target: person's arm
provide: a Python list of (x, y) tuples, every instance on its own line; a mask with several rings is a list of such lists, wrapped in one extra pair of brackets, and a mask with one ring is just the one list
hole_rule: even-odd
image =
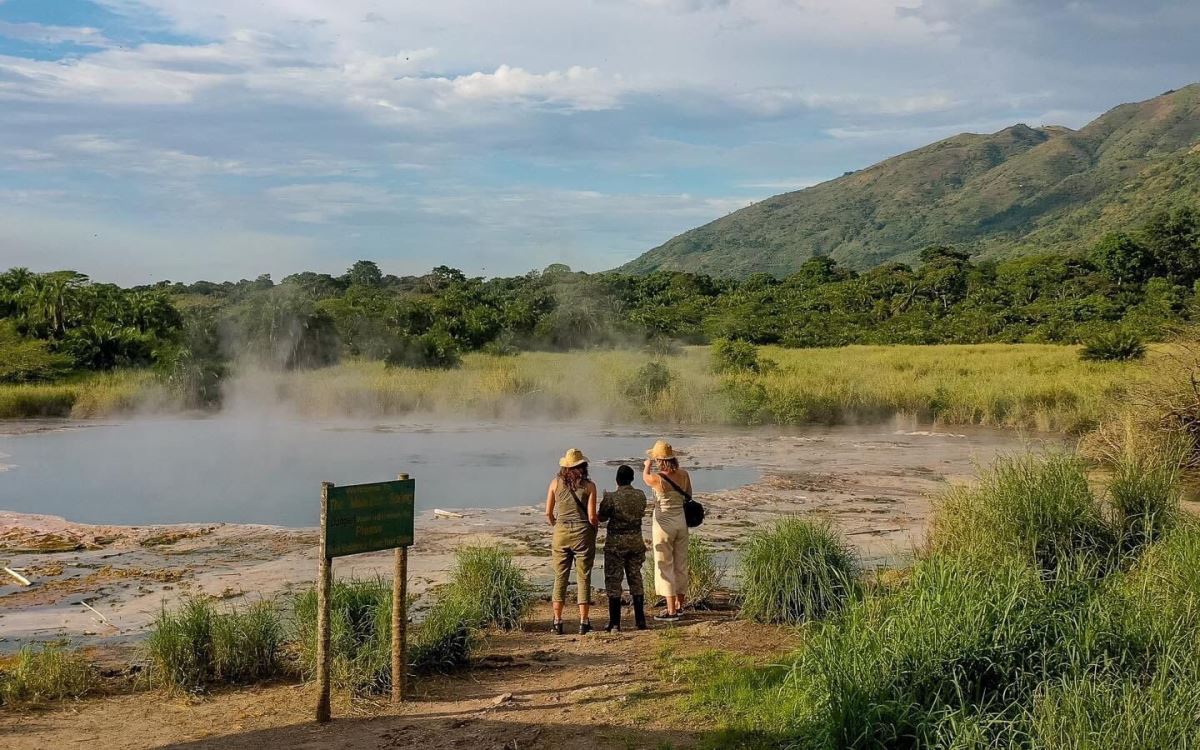
[(550, 482), (548, 489), (546, 503), (546, 510), (545, 515), (549, 525), (555, 525), (556, 521), (556, 517), (554, 512), (555, 502), (555, 486), (558, 478)]
[(604, 494), (599, 506), (598, 514), (601, 521), (607, 521), (611, 520), (612, 514), (613, 495), (606, 491)]
[(643, 472), (643, 480), (648, 487), (657, 488), (660, 481), (658, 477), (652, 472), (652, 459), (646, 459), (644, 463)]
[(597, 511), (597, 490), (596, 486), (593, 482), (589, 482), (588, 491), (589, 494), (587, 506), (588, 518), (590, 524), (594, 527), (598, 527), (600, 520)]

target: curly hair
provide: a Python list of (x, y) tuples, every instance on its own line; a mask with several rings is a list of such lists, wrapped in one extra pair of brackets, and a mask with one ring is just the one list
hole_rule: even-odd
[(561, 468), (558, 473), (558, 477), (565, 485), (571, 489), (578, 490), (583, 488), (588, 481), (588, 464), (584, 463), (577, 466)]

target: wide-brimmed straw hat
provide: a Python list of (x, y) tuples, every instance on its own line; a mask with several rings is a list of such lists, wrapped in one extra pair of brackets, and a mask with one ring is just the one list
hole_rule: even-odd
[(671, 444), (663, 440), (658, 440), (652, 448), (646, 451), (648, 457), (655, 460), (660, 460), (673, 459), (685, 454), (681, 452), (676, 452), (671, 445)]
[(572, 468), (589, 462), (589, 459), (578, 449), (571, 447), (559, 461), (560, 468)]

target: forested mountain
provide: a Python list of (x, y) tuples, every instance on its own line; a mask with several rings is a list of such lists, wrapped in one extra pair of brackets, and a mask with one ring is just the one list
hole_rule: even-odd
[(864, 269), (890, 261), (913, 262), (928, 244), (951, 244), (976, 256), (993, 257), (1046, 252), (1082, 252), (1107, 231), (1124, 228), (1159, 209), (1195, 203), (1200, 196), (1200, 83), (1143, 102), (1118, 106), (1081, 129), (1016, 125), (989, 135), (961, 134), (807, 189), (774, 196), (669, 240), (620, 269), (633, 273), (672, 269), (740, 277), (759, 271), (786, 277), (812, 256), (827, 256), (850, 268)]

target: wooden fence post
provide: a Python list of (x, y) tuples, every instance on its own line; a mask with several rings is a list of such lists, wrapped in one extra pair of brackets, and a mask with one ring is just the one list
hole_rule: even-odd
[(331, 716), (330, 693), (330, 592), (332, 580), (332, 559), (327, 555), (326, 540), (326, 528), (328, 513), (328, 500), (329, 491), (334, 485), (329, 482), (322, 482), (320, 518), (321, 528), (319, 551), (319, 573), (317, 589), (317, 653), (316, 658), (318, 697), (315, 721), (322, 723), (330, 721)]
[[(398, 704), (404, 700), (408, 664), (406, 643), (407, 619), (407, 546), (395, 548), (394, 557), (392, 619), (392, 681), (391, 704)], [(397, 476), (398, 480), (403, 481), (409, 478), (408, 474), (402, 473)]]

